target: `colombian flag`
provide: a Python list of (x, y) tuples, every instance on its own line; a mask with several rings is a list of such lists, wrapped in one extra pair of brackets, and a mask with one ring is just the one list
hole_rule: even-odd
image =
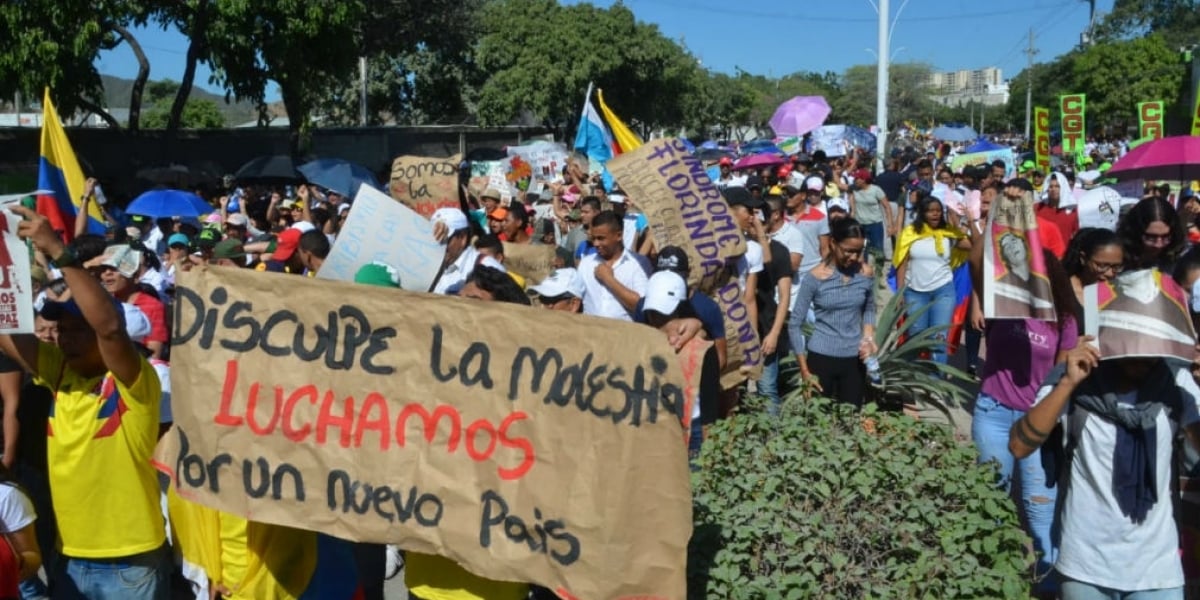
[[(59, 231), (65, 241), (70, 241), (74, 234), (76, 215), (84, 189), (85, 177), (74, 153), (50, 96), (49, 88), (45, 89), (43, 104), (43, 119), (41, 135), (38, 188), (52, 194), (39, 194), (37, 198), (37, 212), (49, 219), (54, 230)], [(99, 207), (92, 203), (88, 221), (88, 232), (98, 234), (106, 233)]]
[(615, 143), (614, 154), (629, 152), (636, 149), (642, 145), (643, 141), (622, 122), (604, 102), (602, 90), (597, 89), (597, 97), (601, 112), (611, 132)]

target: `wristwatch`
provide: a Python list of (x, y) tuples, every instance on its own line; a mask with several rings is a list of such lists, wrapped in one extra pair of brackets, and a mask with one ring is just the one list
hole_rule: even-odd
[(62, 269), (66, 267), (80, 266), (78, 258), (71, 248), (67, 246), (60, 255), (50, 260), (51, 266), (57, 269)]

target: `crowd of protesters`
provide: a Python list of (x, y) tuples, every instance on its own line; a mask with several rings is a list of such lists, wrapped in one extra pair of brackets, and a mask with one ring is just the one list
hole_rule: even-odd
[[(1018, 480), (1027, 525), (1039, 558), (1037, 595), (1070, 598), (1183, 598), (1184, 575), (1173, 511), (1172, 469), (1176, 434), (1198, 434), (1200, 396), (1189, 365), (1155, 358), (1105, 360), (1081, 333), (1084, 287), (1137, 269), (1157, 269), (1189, 291), (1200, 278), (1200, 254), (1184, 252), (1198, 237), (1195, 187), (1148, 186), (1148, 196), (1125, 211), (1116, 230), (1080, 228), (1077, 211), (1063, 199), (1096, 186), (1101, 170), (1042, 172), (1028, 162), (1011, 177), (1004, 163), (950, 170), (947, 147), (925, 153), (909, 148), (895, 151), (878, 174), (865, 153), (796, 155), (784, 166), (739, 173), (723, 158), (716, 181), (746, 239), (747, 251), (729, 266), (761, 340), (763, 375), (741, 387), (767, 398), (767, 411), (781, 411), (789, 389), (801, 384), (838, 401), (861, 407), (869, 396), (880, 278), (893, 268), (915, 335), (930, 329), (945, 345), (955, 307), (954, 271), (968, 264), (976, 282), (963, 352), (980, 385), (971, 432), (982, 462), (997, 462), (1002, 486)], [(157, 441), (171, 423), (169, 316), (179, 273), (205, 267), (255, 270), (302, 277), (318, 272), (353, 205), (351, 198), (306, 184), (291, 188), (250, 185), (215, 195), (212, 214), (198, 221), (133, 216), (103, 237), (85, 233), (95, 182), (88, 181), (74, 232), (54, 231), (45, 218), (23, 208), (20, 232), (36, 252), (37, 334), (0, 337), (0, 389), (5, 416), (0, 518), (10, 544), (0, 546), (0, 562), (17, 568), (0, 576), (0, 597), (67, 598), (164, 598), (181, 585), (199, 597), (298, 597), (289, 569), (312, 568), (307, 552), (346, 556), (315, 567), (353, 569), (353, 576), (330, 572), (313, 597), (382, 598), (383, 583), (404, 565), (409, 597), (428, 600), (519, 599), (547, 591), (474, 576), (449, 559), (334, 538), (189, 508), (162, 483), (149, 461)], [(516, 196), (491, 188), (466, 196), (462, 208), (439, 208), (431, 218), (445, 257), (429, 292), (640, 323), (658, 328), (677, 349), (697, 337), (711, 342), (692, 419), (691, 456), (702, 446), (704, 426), (737, 410), (739, 390), (723, 390), (719, 378), (729, 360), (723, 314), (715, 299), (689, 285), (689, 253), (678, 247), (657, 248), (636, 199), (587, 172), (585, 160), (574, 159), (543, 193)], [(984, 227), (989, 207), (1033, 195), (1058, 322), (984, 319), (980, 301)], [(505, 243), (553, 246), (556, 271), (536, 284), (506, 266)], [(357, 284), (400, 288), (399, 266), (375, 262), (358, 270)], [(201, 566), (187, 560), (198, 540), (218, 546), (217, 559)], [(979, 211), (966, 211), (946, 197), (979, 192)], [(1093, 163), (1109, 162), (1122, 146), (1095, 144)], [(1062, 417), (1065, 442), (1045, 443)], [(949, 349), (943, 344), (929, 358), (946, 363)], [(797, 377), (780, 368), (791, 356), (799, 367)], [(1042, 466), (1058, 458), (1062, 476)]]

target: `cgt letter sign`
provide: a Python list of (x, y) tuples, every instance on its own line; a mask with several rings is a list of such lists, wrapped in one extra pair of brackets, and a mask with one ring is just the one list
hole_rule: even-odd
[(1062, 140), (1062, 154), (1076, 154), (1084, 150), (1085, 136), (1085, 94), (1071, 94), (1060, 97)]
[(1034, 135), (1035, 161), (1038, 167), (1044, 173), (1048, 173), (1050, 166), (1050, 147), (1049, 126), (1050, 112), (1048, 108), (1039, 107), (1035, 109), (1035, 117), (1034, 121), (1035, 125)]
[(1164, 110), (1162, 101), (1147, 101), (1138, 104), (1139, 127), (1139, 138), (1147, 138), (1158, 139), (1163, 137), (1163, 114)]

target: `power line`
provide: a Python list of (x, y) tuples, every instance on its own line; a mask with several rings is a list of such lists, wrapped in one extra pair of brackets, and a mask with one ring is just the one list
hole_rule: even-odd
[[(816, 16), (804, 14), (745, 10), (735, 9), (671, 0), (638, 0), (641, 2), (686, 9), (690, 11), (777, 20), (799, 21), (813, 23), (877, 23), (877, 17), (840, 17)], [(911, 16), (904, 16), (898, 19), (899, 22), (939, 22), (1010, 15), (1020, 13), (1037, 12), (1076, 5), (1077, 1), (1071, 1), (1044, 6), (949, 15)]]

